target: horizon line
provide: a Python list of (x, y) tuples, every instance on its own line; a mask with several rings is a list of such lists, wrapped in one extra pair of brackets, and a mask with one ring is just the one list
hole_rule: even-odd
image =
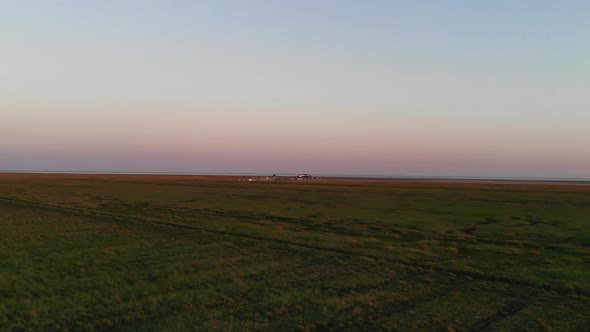
[[(372, 178), (383, 179), (413, 179), (418, 180), (422, 179), (426, 180), (430, 179), (435, 180), (485, 180), (508, 181), (527, 181), (566, 182), (590, 182), (590, 178), (564, 177), (545, 177), (507, 176), (462, 176), (440, 175), (424, 175), (384, 174), (365, 174), (343, 173), (316, 173), (302, 172), (311, 174), (318, 177), (335, 178), (363, 178), (368, 179)], [(72, 171), (36, 170), (4, 170), (0, 169), (0, 173), (9, 174), (9, 173), (32, 174), (78, 174), (101, 175), (175, 175), (232, 176), (272, 176), (270, 175), (289, 176), (295, 175), (303, 173), (289, 172), (218, 172), (194, 171), (102, 171)]]

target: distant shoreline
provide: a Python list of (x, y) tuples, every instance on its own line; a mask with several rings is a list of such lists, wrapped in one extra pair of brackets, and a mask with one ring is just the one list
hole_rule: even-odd
[[(590, 179), (578, 178), (539, 178), (485, 177), (432, 176), (378, 175), (332, 174), (311, 174), (320, 180), (361, 181), (388, 181), (411, 182), (459, 183), (518, 184), (571, 184), (590, 185)], [(78, 175), (101, 175), (110, 176), (114, 175), (145, 176), (188, 176), (211, 177), (250, 177), (255, 178), (264, 177), (268, 177), (272, 175), (267, 173), (226, 173), (204, 172), (113, 172), (87, 171), (33, 171), (11, 170), (0, 170), (0, 174), (8, 175), (15, 174)], [(295, 176), (298, 174), (292, 173), (278, 173), (277, 175), (283, 177)]]

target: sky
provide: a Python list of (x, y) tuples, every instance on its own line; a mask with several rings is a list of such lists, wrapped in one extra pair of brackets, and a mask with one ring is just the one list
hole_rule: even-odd
[(269, 0), (162, 1), (149, 0), (62, 1), (0, 0), (0, 170), (130, 172), (229, 172), (498, 177), (590, 178), (590, 1), (504, 0), (489, 1)]

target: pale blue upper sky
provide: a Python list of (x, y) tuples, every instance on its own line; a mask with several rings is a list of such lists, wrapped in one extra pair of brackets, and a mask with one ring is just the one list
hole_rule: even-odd
[(169, 1), (0, 1), (0, 169), (107, 171), (151, 171), (290, 172), (539, 177), (590, 177), (590, 97), (590, 1)]

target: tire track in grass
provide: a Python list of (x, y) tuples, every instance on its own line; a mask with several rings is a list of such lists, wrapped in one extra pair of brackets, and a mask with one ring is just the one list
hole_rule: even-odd
[[(364, 293), (372, 291), (372, 290), (386, 288), (393, 280), (394, 279), (390, 279), (387, 281), (383, 282), (372, 285), (356, 286), (349, 288), (351, 289), (345, 290), (346, 293), (355, 292), (359, 292)], [(318, 247), (313, 249), (318, 250)], [(311, 280), (307, 280), (308, 283)]]
[[(19, 199), (7, 197), (0, 197), (0, 201), (12, 202), (22, 206), (22, 204), (64, 212), (65, 211), (97, 217), (115, 219), (121, 221), (127, 221), (134, 220), (134, 224), (146, 224), (141, 221), (148, 221), (155, 224), (184, 228), (185, 229), (199, 229), (214, 233), (236, 236), (247, 236), (242, 233), (235, 233), (188, 224), (169, 221), (164, 222), (154, 217), (130, 215), (124, 213), (110, 212), (105, 212), (94, 209), (82, 209), (44, 203), (43, 202)], [(194, 209), (181, 207), (177, 208), (172, 208), (164, 207), (160, 210), (172, 213), (181, 212), (187, 210), (198, 213), (206, 211), (215, 211), (215, 213), (202, 213), (209, 216), (228, 218), (239, 222), (241, 220), (248, 224), (268, 225), (263, 222), (258, 222), (255, 220), (263, 220), (281, 222), (292, 224), (310, 220), (288, 217), (274, 216), (266, 214), (247, 213), (244, 215), (239, 215), (237, 211), (232, 210), (227, 213), (213, 209)], [(493, 244), (501, 246), (520, 247), (535, 249), (555, 250), (564, 253), (580, 255), (577, 251), (550, 244), (539, 244), (522, 241), (508, 241), (504, 240), (480, 238), (479, 237), (473, 241), (460, 241), (460, 242)], [(413, 241), (426, 238), (425, 236), (410, 228), (402, 228), (402, 232), (395, 232)], [(399, 239), (377, 234), (373, 234), (368, 237), (375, 237), (387, 240), (394, 240), (399, 241)], [(346, 235), (365, 236), (352, 232), (342, 231), (337, 232)], [(497, 220), (486, 220), (480, 224), (485, 225), (500, 222)], [(261, 240), (271, 240), (265, 237), (252, 235), (250, 238)], [(329, 230), (330, 220), (328, 224), (322, 225), (322, 229)], [(464, 231), (474, 230), (479, 224), (476, 224), (475, 227), (464, 229)], [(457, 241), (456, 237), (451, 237), (445, 236), (446, 239)], [(303, 225), (303, 229), (311, 229)]]
[[(443, 285), (443, 287), (435, 288), (428, 292), (409, 299), (398, 301), (385, 303), (378, 311), (369, 315), (368, 320), (359, 321), (355, 321), (354, 329), (371, 330), (373, 331), (384, 330), (384, 321), (397, 314), (403, 314), (409, 311), (413, 310), (419, 306), (444, 297), (450, 294), (452, 291), (457, 290), (457, 285)], [(339, 318), (335, 317), (321, 326), (329, 330), (339, 330), (343, 328), (339, 324)]]
[(495, 313), (487, 318), (475, 324), (470, 330), (475, 332), (478, 331), (486, 331), (491, 330), (492, 325), (503, 320), (515, 315), (521, 311), (528, 306), (532, 304), (538, 300), (539, 296), (530, 296), (524, 299), (518, 299), (510, 303), (504, 307), (499, 310)]
[(423, 269), (432, 271), (452, 273), (459, 276), (466, 276), (475, 279), (493, 282), (498, 282), (515, 285), (523, 287), (529, 287), (544, 291), (553, 291), (567, 295), (579, 295), (590, 296), (590, 290), (561, 287), (548, 284), (539, 284), (526, 280), (513, 278), (504, 276), (490, 275), (475, 271), (470, 271), (405, 260), (400, 258), (392, 259), (381, 256), (366, 254), (362, 254), (349, 250), (294, 242), (281, 239), (270, 238), (253, 234), (237, 233), (216, 229), (201, 227), (196, 225), (164, 221), (148, 217), (140, 217), (135, 216), (118, 214), (107, 214), (91, 209), (78, 209), (60, 206), (46, 204), (39, 202), (0, 197), (0, 201), (21, 205), (72, 213), (101, 218), (107, 218), (116, 222), (130, 223), (135, 225), (154, 226), (161, 226), (173, 228), (179, 228), (204, 232), (224, 235), (241, 238), (246, 238), (261, 241), (278, 243), (285, 245), (322, 251), (327, 251), (351, 256), (371, 258), (380, 261), (387, 261), (400, 264), (419, 269)]
[(453, 291), (457, 289), (455, 286), (449, 286), (434, 291), (428, 294), (423, 295), (407, 301), (402, 302), (401, 304), (395, 305), (385, 311), (385, 315), (389, 316), (394, 314), (406, 312), (415, 308), (420, 305), (430, 302), (436, 299), (444, 297), (448, 295)]

